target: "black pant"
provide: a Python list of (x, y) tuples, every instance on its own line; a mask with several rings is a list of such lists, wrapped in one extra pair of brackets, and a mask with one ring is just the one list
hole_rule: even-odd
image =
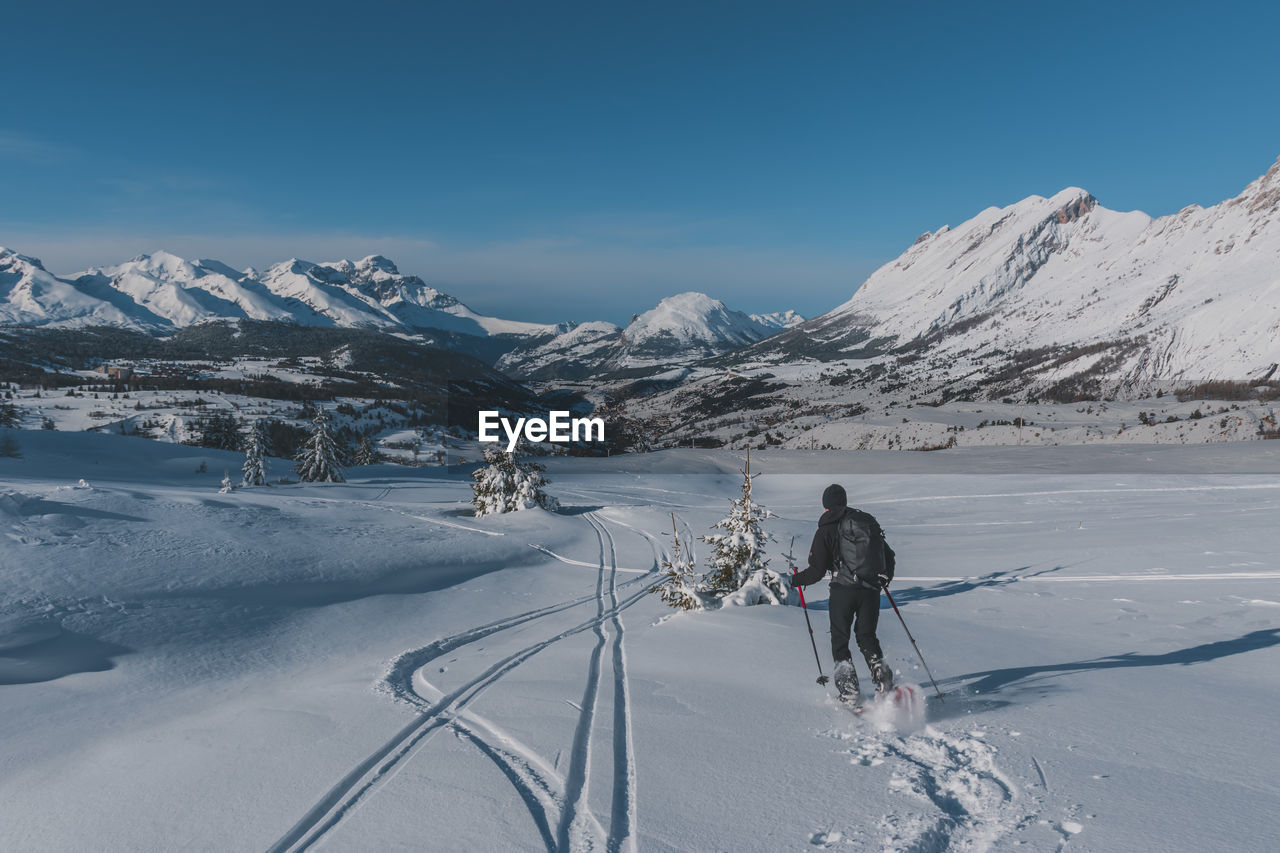
[(853, 659), (850, 648), (850, 634), (853, 629), (857, 645), (870, 666), (870, 661), (882, 659), (883, 654), (876, 635), (880, 605), (880, 590), (842, 585), (833, 583), (830, 587), (829, 612), (833, 658), (837, 662)]

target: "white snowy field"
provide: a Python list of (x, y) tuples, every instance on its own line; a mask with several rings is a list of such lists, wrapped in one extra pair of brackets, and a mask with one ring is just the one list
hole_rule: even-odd
[[(646, 593), (674, 513), (681, 532), (705, 533), (738, 492), (740, 454), (699, 450), (547, 463), (562, 510), (470, 519), (466, 472), (384, 466), (351, 470), (348, 485), (278, 486), (217, 494), (223, 469), (238, 470), (237, 455), (118, 436), (21, 430), (22, 460), (0, 458), (0, 850), (809, 850), (1249, 851), (1271, 849), (1280, 830), (1280, 751), (1273, 727), (1280, 694), (1280, 442), (1148, 447), (971, 448), (930, 453), (753, 453), (757, 498), (775, 511), (776, 562), (793, 535), (804, 554), (827, 482), (843, 482), (853, 502), (878, 516), (900, 558), (894, 594), (942, 689), (921, 723), (897, 729), (849, 714), (815, 684), (816, 666), (799, 608), (767, 606), (676, 616)], [(900, 679), (930, 688), (888, 604), (879, 633)], [(825, 584), (810, 588), (811, 614), (827, 674)]]

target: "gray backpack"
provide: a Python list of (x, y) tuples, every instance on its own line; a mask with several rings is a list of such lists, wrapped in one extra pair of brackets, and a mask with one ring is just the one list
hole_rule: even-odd
[(837, 525), (838, 546), (835, 550), (833, 563), (836, 574), (833, 583), (846, 586), (857, 586), (881, 589), (881, 576), (893, 577), (892, 552), (886, 545), (882, 529), (874, 517), (864, 511), (848, 508)]

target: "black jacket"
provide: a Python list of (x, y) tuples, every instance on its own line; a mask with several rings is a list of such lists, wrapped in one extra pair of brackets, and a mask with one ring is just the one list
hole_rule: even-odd
[[(799, 585), (809, 585), (817, 582), (834, 569), (834, 560), (839, 546), (838, 542), (839, 534), (837, 525), (846, 512), (854, 511), (847, 507), (838, 507), (825, 511), (819, 520), (810, 550), (807, 568), (796, 575), (795, 582)], [(884, 559), (887, 577), (892, 580), (895, 564), (895, 554), (886, 541), (884, 547)]]

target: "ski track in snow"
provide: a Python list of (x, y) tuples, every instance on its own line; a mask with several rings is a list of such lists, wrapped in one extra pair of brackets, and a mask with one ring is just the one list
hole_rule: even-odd
[[(593, 568), (599, 568), (596, 564), (584, 561), (575, 560), (558, 554), (543, 546), (531, 543), (530, 547), (567, 565), (579, 566)], [(612, 566), (611, 571), (639, 574), (647, 574), (652, 570), (644, 569), (627, 568)]]
[[(633, 503), (614, 503), (615, 506), (634, 506), (641, 507), (649, 505), (631, 491), (630, 486), (626, 489), (619, 489), (596, 486), (589, 490), (569, 488), (560, 486), (558, 492), (599, 500), (602, 494), (607, 498), (614, 499), (620, 497), (630, 499)], [(707, 509), (720, 506), (723, 500), (705, 503), (682, 503), (674, 501), (664, 501), (663, 506), (678, 509)], [(697, 493), (681, 493), (692, 495)]]
[[(636, 801), (630, 702), (621, 612), (643, 599), (650, 592), (647, 583), (659, 562), (643, 576), (618, 584), (615, 542), (605, 523), (593, 512), (586, 516), (601, 542), (595, 593), (521, 613), (455, 634), (401, 655), (391, 664), (382, 686), (388, 693), (421, 709), (421, 713), (334, 785), (293, 827), (270, 848), (271, 853), (308, 850), (321, 841), (370, 794), (395, 775), (406, 759), (418, 753), (436, 732), (448, 727), (470, 742), (499, 767), (525, 803), (548, 850), (593, 850), (603, 838), (604, 850), (635, 853)], [(551, 764), (467, 707), (480, 695), (513, 669), (547, 647), (590, 629), (598, 636), (589, 661), (587, 685), (566, 776), (562, 779)], [(597, 602), (596, 614), (586, 621), (508, 655), (465, 684), (431, 702), (419, 693), (433, 690), (420, 673), (431, 662), (445, 654), (499, 632), (592, 602)], [(608, 640), (605, 623), (614, 625), (612, 658), (614, 694), (613, 747), (614, 774), (611, 818), (608, 833), (588, 808), (590, 742), (600, 684), (601, 659)], [(644, 582), (644, 589), (619, 599), (619, 589)], [(656, 548), (652, 537), (633, 527)]]
[(575, 729), (568, 772), (566, 776), (565, 807), (561, 815), (557, 837), (557, 845), (559, 850), (593, 850), (597, 847), (590, 827), (589, 791), (591, 750), (591, 735), (595, 717), (599, 691), (601, 658), (607, 639), (604, 628), (605, 614), (604, 580), (605, 574), (605, 548), (603, 534), (589, 512), (585, 517), (599, 539), (600, 555), (596, 584), (597, 618), (592, 626), (597, 639), (590, 656), (586, 683), (578, 721)]
[(555, 850), (555, 842), (552, 834), (550, 817), (558, 810), (558, 800), (551, 786), (543, 775), (539, 774), (523, 756), (492, 745), (491, 740), (479, 736), (471, 726), (461, 721), (455, 721), (454, 728), (497, 764), (524, 800), (530, 811), (543, 842), (548, 850)]
[[(591, 774), (592, 741), (602, 685), (602, 657), (610, 638), (605, 629), (606, 619), (613, 624), (611, 661), (613, 677), (612, 759), (613, 773), (610, 823), (603, 847), (611, 853), (635, 850), (635, 777), (631, 729), (629, 687), (627, 681), (624, 642), (625, 629), (621, 617), (622, 606), (618, 597), (616, 543), (606, 524), (596, 513), (587, 513), (585, 517), (596, 533), (600, 549), (599, 572), (597, 576), (597, 613), (600, 618), (594, 628), (597, 640), (590, 657), (587, 680), (570, 756), (570, 765), (566, 780), (565, 807), (561, 814), (557, 843), (560, 850), (597, 850), (597, 840), (589, 831), (594, 822), (589, 805)], [(608, 577), (607, 602), (605, 588), (606, 573)]]
[(627, 851), (634, 853), (636, 833), (636, 778), (631, 720), (631, 708), (629, 686), (626, 669), (626, 654), (624, 646), (625, 628), (621, 615), (617, 590), (617, 563), (616, 544), (612, 534), (600, 518), (593, 519), (609, 542), (610, 584), (609, 592), (614, 630), (613, 655), (614, 691), (613, 707), (614, 771), (614, 790), (608, 848), (610, 852)]
[(443, 526), (455, 528), (482, 534), (493, 537), (502, 536), (507, 534), (497, 531), (489, 531), (479, 528), (472, 527), (429, 517), (417, 515), (397, 510), (399, 512), (407, 517), (414, 519)]
[(391, 505), (375, 502), (382, 501), (391, 490), (387, 488), (368, 501), (359, 501), (335, 498), (308, 496), (302, 500), (316, 503), (341, 504), (347, 506), (359, 506), (393, 512), (415, 520), (452, 528), (459, 529), (492, 537), (499, 537), (507, 535), (500, 531), (492, 531), (421, 515), (414, 514)]

